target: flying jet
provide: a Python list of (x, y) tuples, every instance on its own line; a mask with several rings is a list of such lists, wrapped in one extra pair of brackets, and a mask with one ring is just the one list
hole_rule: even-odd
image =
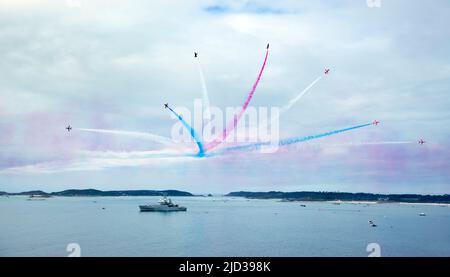
[(166, 110), (168, 107), (169, 107), (167, 102), (166, 104), (165, 102), (164, 106)]
[(266, 49), (269, 49), (269, 44), (268, 42)]
[(376, 126), (381, 123), (377, 120), (374, 120), (372, 124)]
[(422, 145), (426, 143), (427, 142), (422, 139), (421, 139), (417, 142), (421, 145)]
[(197, 58), (198, 54), (197, 52), (194, 52), (194, 58)]
[(73, 128), (69, 125), (64, 129), (68, 129), (67, 130), (69, 133), (72, 129)]
[(327, 75), (328, 75), (330, 71), (331, 70), (327, 68), (326, 70), (325, 68), (324, 74)]

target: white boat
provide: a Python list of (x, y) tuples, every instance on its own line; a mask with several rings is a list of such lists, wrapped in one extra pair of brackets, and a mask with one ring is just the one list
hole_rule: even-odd
[(37, 195), (30, 195), (28, 199), (26, 200), (44, 200), (51, 197), (50, 195), (41, 195), (35, 194)]

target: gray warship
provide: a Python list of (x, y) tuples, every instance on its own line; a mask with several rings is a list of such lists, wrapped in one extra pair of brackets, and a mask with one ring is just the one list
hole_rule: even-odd
[(139, 207), (141, 212), (164, 212), (181, 211), (185, 211), (188, 209), (185, 207), (183, 207), (173, 203), (170, 198), (164, 197), (162, 199), (158, 201), (159, 205), (140, 205)]

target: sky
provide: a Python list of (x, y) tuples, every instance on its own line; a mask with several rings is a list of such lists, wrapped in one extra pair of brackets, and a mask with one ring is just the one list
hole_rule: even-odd
[[(0, 5), (0, 191), (14, 192), (37, 189), (57, 191), (69, 188), (126, 189), (178, 189), (198, 193), (226, 193), (232, 191), (332, 191), (433, 194), (450, 193), (450, 56), (449, 1), (382, 0), (380, 8), (368, 8), (366, 0), (320, 1), (120, 1), (73, 0), (63, 1), (1, 0)], [(265, 70), (250, 105), (254, 107), (281, 107), (330, 67), (331, 73), (315, 85), (305, 96), (279, 119), (280, 137), (306, 136), (379, 120), (381, 124), (288, 147), (270, 154), (248, 152), (200, 158), (187, 155), (179, 157), (179, 148), (195, 152), (195, 144), (164, 146), (141, 134), (145, 133), (170, 138), (176, 119), (162, 107), (163, 102), (193, 110), (194, 100), (202, 97), (202, 86), (193, 52), (199, 53), (211, 104), (222, 109), (241, 106), (256, 77), (270, 41), (270, 52)], [(140, 133), (134, 136), (106, 133), (81, 132), (78, 128), (116, 130)], [(70, 133), (63, 129), (69, 124), (74, 128)], [(421, 146), (416, 143), (422, 137), (427, 143)]]

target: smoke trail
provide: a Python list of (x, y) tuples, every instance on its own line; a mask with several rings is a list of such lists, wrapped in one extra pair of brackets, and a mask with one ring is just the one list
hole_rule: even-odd
[(267, 47), (265, 56), (264, 61), (256, 80), (243, 105), (240, 112), (237, 116), (235, 115), (231, 122), (228, 123), (228, 124), (219, 138), (218, 138), (206, 145), (206, 151), (208, 151), (214, 148), (223, 142), (228, 136), (236, 127), (239, 121), (245, 112), (255, 92), (260, 80), (266, 64), (268, 56), (269, 50), (269, 48)]
[(178, 114), (171, 108), (169, 107), (167, 107), (178, 119), (183, 125), (190, 133), (191, 137), (193, 138), (197, 145), (199, 149), (198, 157), (199, 156), (204, 156), (204, 148), (202, 143), (200, 139), (194, 129)]
[[(259, 128), (264, 129), (262, 130), (266, 129), (270, 126), (277, 120), (278, 120), (281, 115), (291, 109), (293, 105), (299, 101), (304, 95), (320, 81), (323, 77), (323, 75), (322, 75), (317, 78), (297, 95), (289, 101), (289, 103), (285, 105), (280, 108), (280, 112), (267, 123)], [(258, 132), (256, 130), (252, 130), (248, 133), (253, 134)]]
[(321, 76), (317, 78), (309, 85), (295, 97), (289, 101), (289, 103), (281, 108), (280, 110), (280, 114), (286, 112), (297, 102), (313, 87), (323, 78), (323, 75), (321, 75)]
[[(356, 146), (373, 145), (389, 145), (408, 144), (412, 144), (416, 142), (410, 141), (381, 141), (379, 142), (363, 142), (349, 143), (335, 144), (331, 144), (329, 145), (336, 146)], [(328, 144), (323, 144), (326, 145)]]
[(211, 120), (210, 105), (208, 90), (207, 89), (205, 80), (202, 67), (201, 65), (200, 58), (197, 56), (196, 58), (198, 62), (197, 63), (201, 83), (202, 87), (202, 92), (203, 104), (204, 114), (202, 118), (203, 121), (203, 118), (209, 121)]
[(138, 167), (166, 163), (183, 162), (183, 163), (196, 160), (198, 156), (194, 154), (184, 153), (161, 152), (155, 151), (154, 153), (147, 151), (141, 152), (114, 152), (80, 151), (81, 157), (74, 159), (59, 161), (42, 162), (20, 166), (4, 168), (0, 170), (0, 175), (21, 174), (34, 174), (51, 173), (66, 172), (81, 171), (100, 170), (108, 168), (121, 167)]
[(82, 131), (87, 132), (102, 133), (106, 134), (121, 135), (138, 138), (147, 139), (154, 142), (162, 144), (171, 146), (175, 145), (175, 141), (174, 141), (169, 138), (149, 133), (141, 132), (130, 131), (116, 130), (100, 129), (78, 128), (74, 128), (74, 130)]
[[(355, 126), (343, 129), (336, 130), (320, 134), (302, 137), (297, 137), (280, 140), (277, 144), (279, 146), (285, 146), (307, 141), (337, 134), (369, 126), (374, 124), (370, 123), (364, 124)], [(259, 142), (261, 143), (248, 144), (246, 145), (230, 147), (223, 149), (224, 152), (245, 150), (249, 151), (256, 150), (263, 146), (270, 146), (272, 142)]]
[(83, 150), (78, 152), (81, 156), (86, 158), (107, 159), (136, 159), (163, 158), (174, 158), (193, 157), (197, 156), (193, 153), (184, 152), (182, 153), (169, 149), (162, 149), (164, 150), (140, 151), (95, 151)]
[(412, 141), (375, 141), (373, 142), (357, 142), (337, 143), (310, 143), (304, 144), (304, 146), (323, 147), (351, 147), (355, 146), (357, 147), (361, 146), (384, 145), (398, 145), (409, 144), (413, 144), (416, 142)]
[(289, 145), (297, 143), (314, 139), (317, 139), (322, 137), (329, 136), (356, 129), (362, 128), (364, 127), (373, 125), (372, 123), (368, 123), (366, 124), (360, 125), (347, 128), (328, 132), (316, 135), (309, 136), (305, 137), (301, 137), (293, 138), (282, 140), (279, 143), (280, 146), (287, 145)]
[(271, 125), (273, 121), (278, 120), (279, 117), (284, 113), (291, 109), (294, 105), (296, 103), (312, 88), (323, 78), (323, 75), (322, 75), (317, 78), (303, 90), (293, 98), (289, 101), (289, 103), (284, 106), (280, 108), (280, 111), (277, 117), (274, 118), (270, 121), (269, 126)]

